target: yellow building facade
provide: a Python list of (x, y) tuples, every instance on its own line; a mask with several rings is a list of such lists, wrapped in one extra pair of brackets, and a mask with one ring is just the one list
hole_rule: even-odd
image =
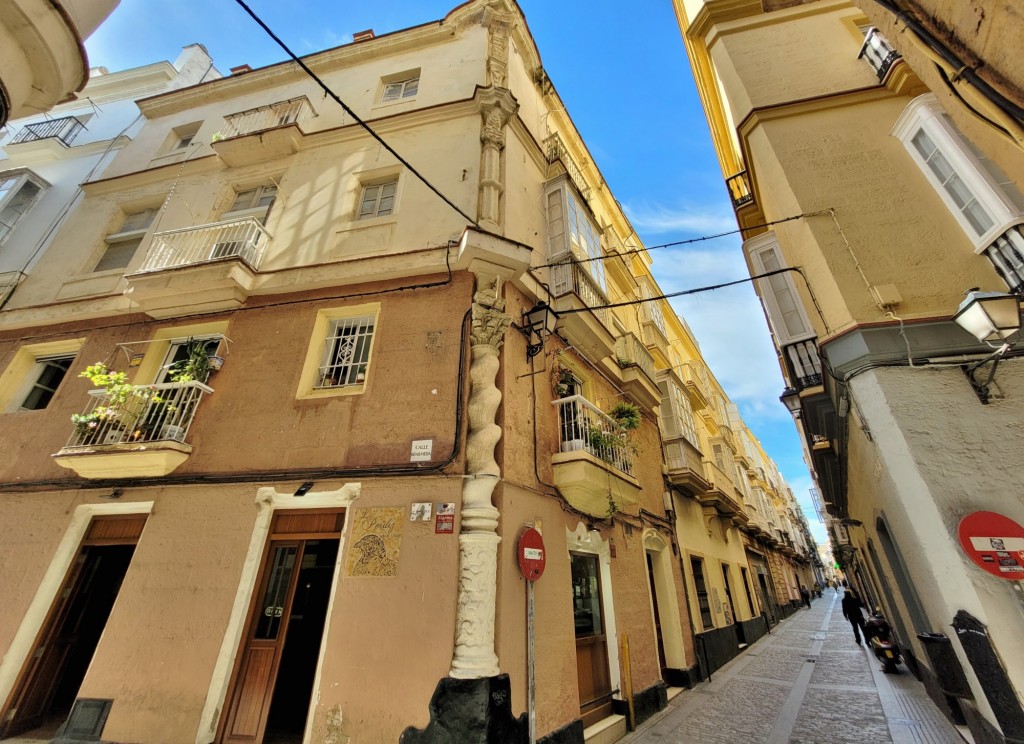
[[(310, 55), (304, 61), (347, 110), (291, 61), (138, 100), (145, 122), (102, 174), (83, 183), (81, 199), (0, 313), (0, 484), (1, 584), (9, 603), (0, 621), (0, 738), (25, 733), (43, 741), (63, 721), (65, 738), (156, 744), (281, 741), (523, 741), (531, 727), (541, 741), (614, 741), (665, 705), (670, 689), (692, 684), (793, 608), (791, 587), (808, 584), (811, 555), (788, 490), (707, 369), (692, 336), (662, 298), (643, 250), (546, 75), (522, 14), (514, 3), (473, 1), (431, 23)], [(707, 604), (716, 638), (697, 644), (691, 617)], [(546, 560), (544, 573), (529, 587), (519, 560)], [(520, 536), (531, 527), (545, 543), (521, 552)]]
[(788, 386), (782, 396), (803, 433), (844, 574), (892, 621), (909, 667), (955, 724), (969, 728), (976, 741), (1016, 741), (1024, 730), (1020, 595), (1012, 574), (1022, 564), (1007, 551), (995, 572), (972, 561), (970, 536), (958, 539), (958, 529), (984, 511), (1024, 524), (1014, 465), (1023, 376), (1011, 342), (993, 378), (991, 350), (952, 321), (967, 289), (1019, 293), (1021, 286), (1024, 152), (1021, 148), (1020, 59), (1011, 40), (1022, 31), (1017, 10), (947, 2), (901, 2), (676, 0), (676, 11), (715, 146), (744, 238), (744, 253), (767, 315)]

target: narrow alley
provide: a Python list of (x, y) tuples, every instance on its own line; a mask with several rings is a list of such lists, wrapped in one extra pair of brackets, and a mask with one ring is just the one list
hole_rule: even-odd
[(869, 648), (855, 644), (850, 626), (840, 610), (842, 594), (829, 589), (810, 606), (788, 619), (713, 676), (713, 680), (677, 695), (664, 711), (622, 741), (628, 744), (756, 744), (855, 744), (963, 744), (964, 740), (935, 707), (919, 684), (902, 665), (900, 675), (884, 675)]

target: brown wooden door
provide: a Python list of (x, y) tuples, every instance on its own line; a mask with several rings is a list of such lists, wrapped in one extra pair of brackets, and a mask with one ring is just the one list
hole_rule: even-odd
[(284, 643), (304, 545), (304, 541), (273, 541), (264, 567), (262, 583), (258, 591), (259, 600), (254, 607), (249, 630), (234, 687), (234, 692), (222, 741), (228, 744), (262, 741)]
[(581, 718), (585, 726), (589, 726), (611, 714), (612, 702), (612, 692), (608, 656), (606, 627), (603, 609), (599, 557), (591, 554), (571, 553), (571, 563), (578, 680)]
[[(124, 553), (118, 556), (110, 555), (111, 546), (132, 546), (137, 542), (146, 520), (146, 515), (126, 515), (94, 519), (72, 564), (37, 639), (34, 649), (21, 673), (0, 725), (0, 737), (7, 737), (39, 727), (50, 710), (55, 695), (62, 682), (71, 655), (76, 652), (84, 662), (79, 660), (80, 674), (84, 673), (107, 615), (112, 607), (131, 556), (132, 547), (119, 548)], [(77, 648), (85, 628), (85, 648)], [(93, 596), (96, 586), (107, 596)]]

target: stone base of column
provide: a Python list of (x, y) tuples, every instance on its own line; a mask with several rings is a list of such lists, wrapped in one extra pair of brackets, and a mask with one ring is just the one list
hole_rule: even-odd
[(527, 713), (517, 718), (512, 715), (510, 681), (507, 673), (491, 677), (472, 679), (443, 678), (439, 682), (429, 704), (430, 722), (424, 729), (406, 728), (399, 740), (400, 744), (450, 744), (455, 741), (464, 744), (527, 744), (529, 736)]

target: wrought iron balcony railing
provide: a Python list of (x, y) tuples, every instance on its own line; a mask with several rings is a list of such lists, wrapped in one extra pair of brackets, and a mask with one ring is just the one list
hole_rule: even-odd
[(891, 45), (885, 37), (875, 28), (871, 28), (865, 36), (865, 40), (858, 55), (858, 59), (864, 59), (875, 72), (879, 81), (883, 81), (895, 63), (902, 56)]
[(553, 133), (544, 140), (544, 151), (549, 164), (560, 162), (564, 168), (569, 178), (580, 192), (584, 199), (589, 199), (589, 189), (581, 171), (567, 150), (558, 133)]
[(797, 390), (822, 385), (822, 368), (818, 350), (816, 337), (785, 345), (782, 349), (791, 383)]
[(198, 381), (137, 386), (124, 400), (113, 401), (105, 389), (90, 390), (90, 403), (85, 412), (77, 417), (74, 430), (66, 446), (70, 448), (166, 441), (184, 443), (203, 395), (213, 393), (213, 389)]
[(620, 364), (636, 364), (653, 382), (657, 381), (655, 363), (653, 357), (641, 341), (632, 332), (628, 332), (616, 340), (616, 357)]
[(246, 262), (252, 269), (257, 269), (264, 250), (271, 237), (255, 217), (239, 219), (156, 233), (139, 273), (159, 271), (167, 269), (232, 258), (238, 258)]
[(1008, 286), (1012, 293), (1024, 296), (1024, 234), (1019, 224), (1010, 228), (996, 239), (990, 246), (983, 251)]
[(222, 139), (228, 139), (291, 124), (297, 124), (304, 130), (310, 120), (316, 115), (307, 97), (303, 96), (266, 105), (229, 115), (225, 119), (225, 125), (220, 134)]
[(735, 209), (747, 204), (753, 201), (753, 196), (750, 186), (748, 174), (746, 169), (727, 178), (726, 183)]
[(632, 453), (627, 440), (627, 435), (615, 420), (603, 412), (580, 394), (552, 401), (559, 411), (560, 452), (584, 451), (606, 462), (619, 471), (628, 475), (633, 475)]
[(56, 138), (66, 145), (70, 145), (74, 139), (84, 127), (81, 121), (74, 116), (48, 120), (27, 125), (12, 139), (11, 144), (15, 144), (51, 138)]
[[(610, 310), (601, 307), (609, 304), (607, 297), (604, 292), (590, 273), (568, 254), (564, 254), (560, 257), (562, 262), (552, 266), (550, 281), (552, 296), (557, 298), (570, 294), (575, 294), (587, 307), (596, 308), (593, 312), (606, 327), (611, 327)], [(552, 262), (560, 260), (556, 257)]]

